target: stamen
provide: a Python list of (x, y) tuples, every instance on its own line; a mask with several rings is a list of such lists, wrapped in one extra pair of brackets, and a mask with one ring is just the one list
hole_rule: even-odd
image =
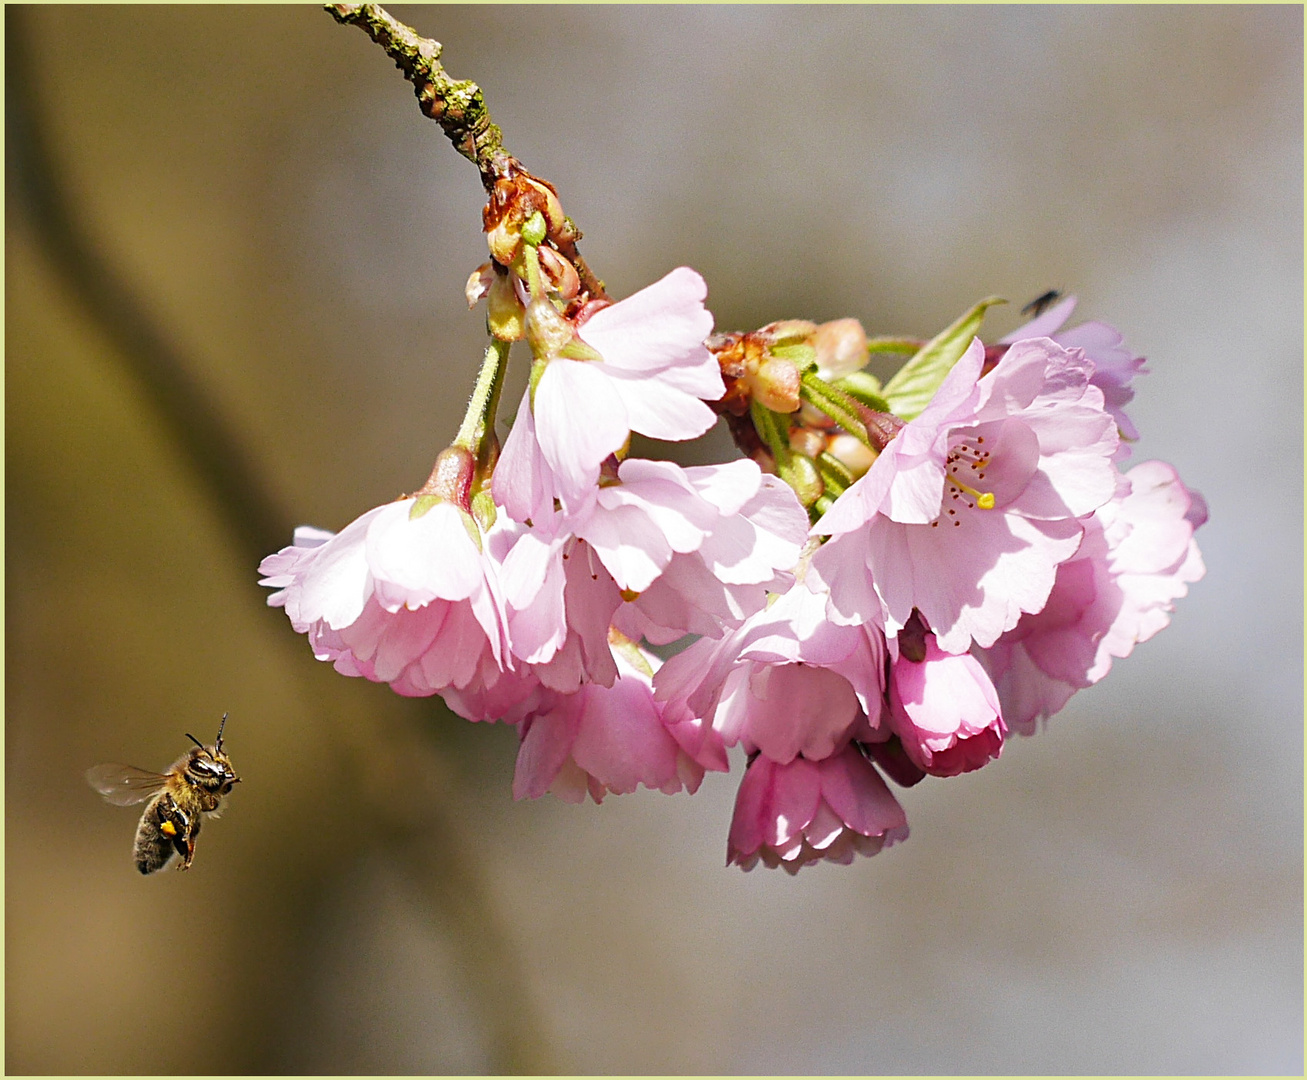
[(991, 458), (990, 451), (979, 449), (979, 444), (984, 442), (983, 436), (976, 436), (974, 445), (964, 442), (952, 447), (946, 458), (946, 468), (949, 478), (949, 482), (955, 489), (954, 499), (958, 497), (956, 492), (963, 492), (975, 498), (975, 503), (970, 505), (986, 510), (994, 508), (995, 500), (993, 492), (983, 492), (961, 480), (958, 475), (961, 467), (964, 463), (973, 475), (972, 478), (978, 481), (983, 479)]

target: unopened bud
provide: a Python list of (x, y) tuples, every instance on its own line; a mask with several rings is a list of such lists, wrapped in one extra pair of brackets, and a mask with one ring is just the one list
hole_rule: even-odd
[(537, 296), (528, 304), (525, 314), (525, 334), (534, 356), (547, 359), (556, 356), (574, 337), (572, 325), (556, 310), (551, 302), (544, 296)]
[(510, 266), (517, 257), (521, 247), (521, 236), (517, 226), (509, 217), (504, 217), (492, 228), (487, 233), (488, 246), (493, 259), (505, 267)]
[(487, 325), (491, 334), (500, 341), (520, 341), (525, 333), (525, 309), (518, 296), (511, 277), (504, 274), (496, 275), (489, 291)]
[(580, 286), (579, 276), (572, 263), (549, 247), (539, 247), (541, 269), (551, 288), (556, 291), (561, 299), (568, 301), (577, 296)]
[(469, 308), (474, 307), (477, 302), (489, 292), (496, 276), (491, 263), (488, 262), (475, 269), (469, 277), (465, 286), (465, 293)]
[(806, 320), (793, 319), (776, 321), (761, 328), (756, 333), (765, 344), (778, 345), (806, 342), (817, 329), (816, 323)]
[(799, 408), (801, 377), (798, 367), (791, 361), (769, 356), (758, 367), (749, 380), (753, 398), (767, 408), (780, 413), (791, 413)]
[(815, 459), (825, 448), (826, 439), (823, 433), (810, 428), (796, 427), (789, 432), (789, 445), (794, 452)]
[(856, 477), (860, 477), (868, 471), (878, 455), (853, 435), (842, 432), (830, 436), (825, 450), (842, 464)]
[(860, 322), (853, 318), (844, 318), (824, 323), (817, 327), (813, 342), (815, 349), (819, 376), (827, 382), (847, 375), (864, 367), (868, 359), (867, 337)]

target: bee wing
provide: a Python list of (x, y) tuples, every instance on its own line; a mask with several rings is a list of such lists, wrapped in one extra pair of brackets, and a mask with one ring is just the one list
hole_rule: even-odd
[(168, 775), (151, 772), (126, 765), (110, 763), (97, 766), (86, 772), (87, 782), (109, 802), (115, 805), (128, 806), (140, 803), (148, 799), (162, 789), (169, 779)]

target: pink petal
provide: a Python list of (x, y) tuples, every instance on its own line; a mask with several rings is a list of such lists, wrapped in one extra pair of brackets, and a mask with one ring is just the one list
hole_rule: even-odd
[(613, 387), (613, 382), (592, 362), (555, 359), (550, 361), (537, 386), (534, 405), (534, 416), (539, 447), (555, 476), (559, 495), (566, 504), (580, 502), (596, 484), (601, 463), (624, 444), (630, 433), (626, 407)]
[(521, 740), (513, 782), (513, 795), (515, 799), (538, 798), (548, 791), (564, 762), (568, 758), (580, 719), (580, 710), (575, 702), (564, 702), (551, 711), (537, 714), (531, 721)]
[(412, 498), (386, 505), (369, 526), (366, 541), (368, 562), (375, 580), (378, 599), (391, 610), (401, 606), (417, 607), (434, 599), (465, 600), (485, 579), (480, 553), (469, 532), (470, 518), (449, 502), (438, 504), (417, 519), (410, 518)]
[(701, 276), (687, 267), (679, 267), (645, 289), (596, 313), (581, 327), (580, 336), (603, 356), (605, 364), (633, 371), (653, 371), (672, 366), (717, 365), (704, 344), (713, 327), (712, 315), (703, 306), (708, 289)]
[(493, 472), (492, 491), (495, 503), (505, 509), (510, 517), (517, 521), (541, 521), (552, 512), (555, 495), (553, 477), (538, 444), (528, 391), (524, 393), (514, 422)]

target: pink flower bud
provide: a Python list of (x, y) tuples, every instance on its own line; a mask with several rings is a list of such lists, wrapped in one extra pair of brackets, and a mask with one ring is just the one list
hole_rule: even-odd
[(893, 663), (889, 691), (891, 725), (899, 736), (907, 756), (919, 769), (934, 776), (951, 776), (976, 769), (999, 755), (1007, 728), (1001, 716), (997, 693), (983, 668), (970, 654), (952, 655), (940, 650), (933, 635), (925, 636), (925, 659), (916, 663), (904, 653)]
[(572, 325), (560, 314), (545, 296), (537, 296), (526, 307), (525, 332), (534, 356), (541, 358), (555, 357), (574, 337)]
[(749, 387), (754, 398), (767, 408), (780, 413), (790, 413), (796, 411), (800, 404), (800, 373), (793, 361), (769, 356), (763, 360), (748, 377)]
[(842, 463), (856, 477), (860, 477), (868, 471), (876, 459), (876, 453), (855, 437), (840, 431), (830, 437), (826, 446), (826, 451)]
[(555, 290), (563, 300), (571, 300), (577, 296), (580, 288), (579, 276), (571, 263), (549, 247), (539, 247), (541, 269), (551, 288)]
[(817, 327), (813, 341), (817, 354), (818, 376), (828, 381), (840, 378), (864, 367), (868, 361), (867, 337), (860, 322), (853, 318), (844, 318), (824, 323)]

